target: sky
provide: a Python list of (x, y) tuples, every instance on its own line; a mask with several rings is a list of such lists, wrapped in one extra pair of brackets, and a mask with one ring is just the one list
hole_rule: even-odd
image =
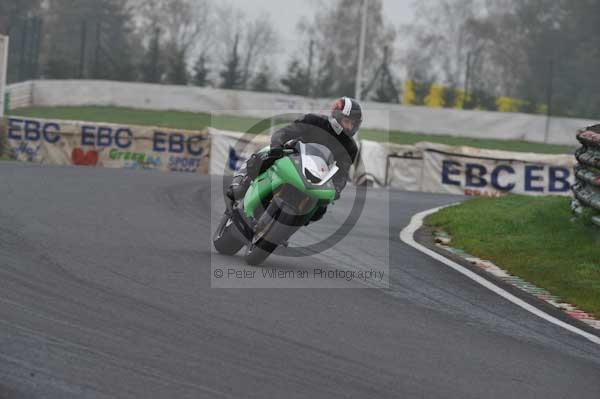
[[(283, 53), (277, 66), (277, 70), (283, 67), (287, 64), (289, 54), (298, 47), (295, 39), (297, 23), (304, 17), (311, 18), (317, 9), (320, 1), (316, 0), (227, 0), (236, 8), (242, 11), (249, 17), (254, 17), (266, 11), (270, 14), (277, 30), (281, 35), (280, 40)], [(403, 24), (411, 22), (413, 15), (413, 11), (411, 5), (415, 0), (383, 0), (384, 16), (393, 26), (398, 27)]]

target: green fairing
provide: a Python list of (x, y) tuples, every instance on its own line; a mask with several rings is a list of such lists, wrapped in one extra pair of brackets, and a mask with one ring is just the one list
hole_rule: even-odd
[(335, 189), (317, 189), (307, 188), (292, 161), (289, 158), (285, 157), (276, 161), (273, 166), (266, 171), (253, 181), (244, 198), (244, 211), (247, 217), (252, 217), (255, 209), (267, 196), (283, 184), (287, 183), (293, 186), (302, 192), (314, 198), (330, 202), (334, 200), (335, 196)]

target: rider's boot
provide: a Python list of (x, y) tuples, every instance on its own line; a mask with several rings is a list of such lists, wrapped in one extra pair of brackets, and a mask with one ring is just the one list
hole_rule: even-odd
[(251, 178), (246, 175), (237, 175), (233, 178), (232, 182), (227, 191), (227, 195), (232, 201), (236, 201), (244, 198), (245, 194), (249, 187), (251, 182)]

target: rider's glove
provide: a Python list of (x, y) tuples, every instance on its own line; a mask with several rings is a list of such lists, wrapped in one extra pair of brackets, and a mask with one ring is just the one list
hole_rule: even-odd
[(284, 152), (282, 147), (271, 147), (269, 151), (269, 157), (276, 158), (281, 158), (284, 156)]

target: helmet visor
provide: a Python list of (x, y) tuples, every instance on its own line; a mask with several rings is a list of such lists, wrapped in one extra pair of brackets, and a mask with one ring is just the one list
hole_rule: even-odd
[(354, 121), (351, 119), (347, 117), (342, 117), (344, 118), (341, 118), (340, 124), (343, 128), (345, 130), (349, 132), (354, 131)]
[(343, 116), (339, 121), (340, 125), (343, 127), (344, 131), (347, 135), (354, 136), (357, 132), (361, 126), (362, 120), (354, 118)]

